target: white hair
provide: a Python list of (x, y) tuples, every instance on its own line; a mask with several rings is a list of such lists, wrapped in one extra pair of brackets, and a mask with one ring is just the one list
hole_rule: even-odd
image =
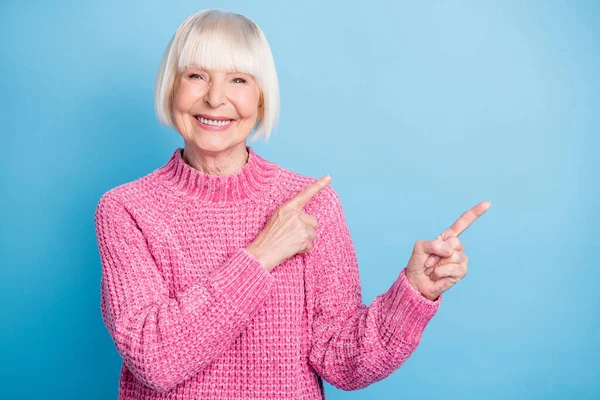
[(266, 38), (259, 26), (250, 19), (240, 14), (213, 9), (198, 11), (188, 17), (179, 27), (166, 48), (157, 74), (154, 93), (155, 97), (155, 110), (159, 121), (164, 125), (177, 129), (173, 119), (173, 93), (175, 81), (188, 66), (195, 65), (200, 68), (252, 74), (261, 89), (263, 105), (263, 115), (257, 119), (255, 126), (256, 130), (251, 142), (263, 135), (266, 142), (278, 123), (280, 110), (280, 99), (278, 79), (271, 50)]

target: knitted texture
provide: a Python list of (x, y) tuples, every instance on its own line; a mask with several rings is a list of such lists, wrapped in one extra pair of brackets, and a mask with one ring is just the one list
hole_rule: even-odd
[(232, 175), (218, 176), (196, 170), (182, 159), (182, 148), (177, 148), (166, 164), (142, 177), (109, 190), (100, 197), (95, 214), (95, 225), (102, 270), (100, 286), (102, 318), (122, 360), (118, 399), (325, 399), (322, 379), (343, 390), (358, 390), (383, 379), (398, 369), (417, 347), (426, 326), (436, 312), (442, 300), (429, 301), (411, 286), (403, 268), (388, 290), (376, 297), (370, 306), (363, 305), (356, 254), (338, 194), (331, 186), (325, 187), (306, 204), (303, 210), (317, 219), (316, 235), (311, 252), (293, 256), (269, 272), (246, 248), (256, 237), (278, 207), (316, 179), (295, 173), (264, 159), (248, 145), (249, 161)]

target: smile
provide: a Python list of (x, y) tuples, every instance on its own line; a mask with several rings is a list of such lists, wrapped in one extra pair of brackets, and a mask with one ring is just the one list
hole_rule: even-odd
[(233, 120), (222, 120), (220, 121), (207, 119), (203, 117), (195, 117), (201, 127), (208, 130), (217, 131), (224, 130), (228, 128), (232, 124)]

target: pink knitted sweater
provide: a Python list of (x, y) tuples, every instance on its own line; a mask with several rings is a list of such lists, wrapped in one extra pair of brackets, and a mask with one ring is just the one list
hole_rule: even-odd
[(357, 390), (387, 377), (401, 366), (419, 344), (425, 327), (436, 312), (442, 300), (429, 301), (411, 286), (403, 269), (387, 291), (376, 297), (370, 306), (363, 305), (357, 258), (339, 197), (331, 186), (327, 186), (307, 203), (303, 210), (318, 220), (312, 251), (306, 254), (297, 254), (269, 272), (245, 249), (256, 237), (274, 211), (315, 179), (292, 172), (264, 159), (248, 146), (249, 160), (241, 169), (230, 175), (218, 176), (201, 172), (186, 164), (178, 147), (166, 164), (138, 179), (113, 188), (101, 196), (95, 214), (96, 231), (101, 262), (101, 314), (122, 361), (118, 399), (325, 399), (322, 379), (343, 390)]

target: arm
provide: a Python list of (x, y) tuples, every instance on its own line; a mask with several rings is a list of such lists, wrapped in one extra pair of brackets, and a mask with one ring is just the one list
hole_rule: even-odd
[(337, 193), (331, 188), (326, 188), (315, 213), (319, 223), (311, 252), (307, 253), (305, 261), (312, 277), (314, 290), (314, 305), (309, 362), (318, 374), (328, 382), (342, 390), (358, 390), (383, 379), (398, 369), (417, 347), (425, 327), (436, 312), (442, 300), (442, 295), (435, 301), (428, 300), (412, 287), (406, 277), (404, 268), (386, 292), (376, 297), (370, 306), (363, 305), (357, 260), (351, 237)]
[(169, 296), (168, 288), (148, 248), (146, 240), (130, 213), (111, 196), (105, 194), (100, 200), (96, 210), (95, 221), (98, 244), (102, 267), (101, 292), (101, 309), (103, 319), (120, 355), (131, 372), (146, 385), (160, 392), (166, 392), (190, 377), (200, 372), (214, 360), (225, 352), (239, 335), (266, 298), (273, 282), (273, 278), (257, 259), (244, 249), (238, 249), (204, 281), (173, 297)]

